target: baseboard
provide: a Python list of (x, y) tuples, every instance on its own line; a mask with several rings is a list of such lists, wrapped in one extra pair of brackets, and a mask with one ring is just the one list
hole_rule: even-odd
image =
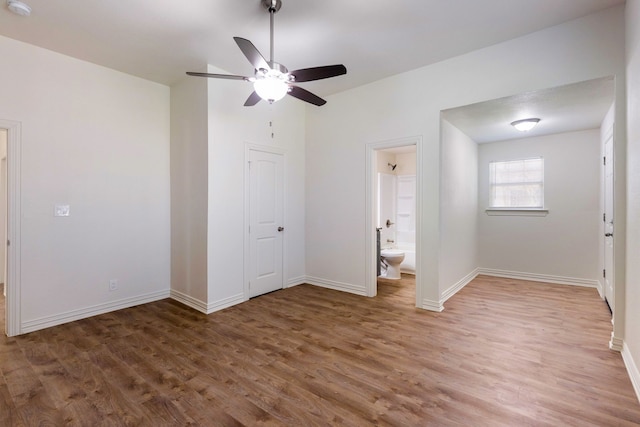
[(285, 286), (287, 288), (293, 287), (296, 286), (307, 283), (306, 278), (305, 276), (301, 276), (293, 278), (292, 278), (288, 280)]
[(435, 301), (426, 299), (422, 299), (422, 307), (420, 308), (430, 311), (438, 312), (442, 312), (444, 309), (444, 307), (441, 301)]
[(623, 343), (622, 350), (622, 356), (630, 378), (638, 400), (640, 403), (640, 371), (635, 363), (630, 351), (626, 343)]
[(598, 280), (597, 283), (597, 290), (599, 295), (602, 300), (605, 300), (604, 286), (602, 282)]
[(172, 289), (170, 292), (170, 298), (180, 303), (196, 310), (202, 313), (207, 314), (207, 303), (198, 299), (192, 297), (179, 291)]
[(170, 295), (170, 291), (166, 290), (128, 298), (101, 304), (81, 309), (73, 310), (63, 313), (22, 322), (20, 332), (22, 334), (36, 331), (58, 325), (115, 311), (168, 298)]
[(522, 272), (483, 268), (479, 268), (477, 274), (482, 275), (532, 281), (569, 285), (598, 288), (599, 282), (596, 280), (549, 275), (533, 273)]
[(305, 283), (309, 283), (309, 284), (330, 289), (351, 293), (363, 296), (366, 296), (366, 290), (363, 286), (359, 286), (351, 284), (324, 279), (310, 276), (306, 276)]
[(612, 350), (620, 352), (623, 350), (624, 344), (625, 344), (623, 340), (617, 337), (615, 337), (613, 331), (611, 334), (611, 338), (609, 344), (609, 348)]
[(195, 298), (176, 290), (171, 290), (170, 297), (179, 302), (204, 314), (209, 314), (232, 306), (240, 303), (245, 302), (244, 295), (240, 294), (217, 301), (208, 303)]
[(476, 268), (471, 272), (461, 279), (451, 287), (444, 291), (441, 297), (441, 304), (443, 304), (450, 298), (458, 292), (474, 279), (476, 278), (479, 273), (480, 268)]

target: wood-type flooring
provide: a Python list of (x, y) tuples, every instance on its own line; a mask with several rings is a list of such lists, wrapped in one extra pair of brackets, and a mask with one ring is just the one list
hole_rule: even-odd
[(607, 349), (611, 328), (609, 311), (594, 289), (479, 276), (446, 303), (443, 313), (435, 313), (414, 308), (415, 291), (412, 279), (380, 280), (376, 299), (305, 285), (275, 292), (206, 316), (169, 299), (78, 321), (13, 338), (0, 336), (0, 426), (110, 426), (131, 425), (160, 426), (268, 426), (370, 426), (628, 426), (640, 424), (640, 407), (620, 354)]

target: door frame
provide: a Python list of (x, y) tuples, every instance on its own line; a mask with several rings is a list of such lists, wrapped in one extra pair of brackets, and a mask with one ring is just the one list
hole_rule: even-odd
[(21, 261), (20, 257), (21, 235), (20, 225), (21, 211), (21, 197), (20, 193), (21, 185), (21, 141), (22, 135), (21, 122), (0, 119), (0, 128), (7, 129), (7, 239), (10, 243), (7, 247), (6, 253), (7, 261), (7, 270), (6, 274), (7, 280), (5, 284), (7, 292), (6, 303), (6, 315), (5, 332), (9, 337), (21, 334)]
[[(286, 187), (287, 178), (286, 165), (286, 154), (284, 150), (278, 147), (268, 146), (245, 142), (244, 165), (244, 241), (243, 284), (243, 300), (247, 302), (250, 298), (250, 289), (249, 285), (251, 261), (250, 246), (250, 235), (249, 231), (250, 223), (250, 151), (257, 151), (283, 156), (283, 186)], [(283, 235), (282, 263), (283, 281), (283, 288), (285, 288), (285, 275), (287, 260), (287, 242), (286, 235)], [(283, 220), (283, 224), (287, 224), (287, 195), (283, 187)]]
[(365, 217), (365, 270), (365, 288), (366, 296), (373, 297), (377, 295), (377, 272), (375, 224), (375, 202), (376, 198), (374, 193), (377, 168), (376, 167), (376, 151), (385, 149), (412, 145), (416, 146), (416, 231), (415, 247), (416, 267), (415, 277), (416, 295), (415, 307), (422, 308), (421, 257), (421, 240), (423, 177), (422, 146), (422, 136), (412, 136), (403, 138), (367, 143), (365, 147), (366, 166), (365, 197), (366, 212)]
[[(614, 128), (615, 124), (612, 124), (610, 128), (606, 129), (604, 137), (602, 141), (603, 159), (605, 158), (609, 165), (603, 165), (602, 182), (602, 190), (603, 198), (602, 203), (603, 213), (606, 214), (607, 196), (607, 191), (611, 191), (611, 208), (613, 212), (610, 218), (605, 218), (601, 235), (602, 254), (603, 266), (602, 270), (606, 277), (603, 277), (603, 287), (602, 298), (606, 300), (612, 313), (612, 319), (614, 318), (616, 310), (615, 305), (616, 286), (615, 273), (615, 243), (612, 244), (610, 250), (605, 234), (607, 231), (607, 222), (613, 223), (613, 235), (611, 238), (615, 242), (615, 225), (614, 221), (615, 217), (615, 172), (616, 168), (615, 155), (615, 147)], [(606, 174), (607, 166), (611, 167), (612, 179), (611, 187), (607, 189), (607, 181)], [(611, 158), (606, 158), (606, 144), (610, 140), (611, 148)], [(607, 270), (607, 259), (606, 252), (610, 251), (611, 263), (610, 261), (611, 268)], [(608, 288), (611, 288), (611, 298), (607, 298)], [(609, 281), (610, 286), (606, 286)]]

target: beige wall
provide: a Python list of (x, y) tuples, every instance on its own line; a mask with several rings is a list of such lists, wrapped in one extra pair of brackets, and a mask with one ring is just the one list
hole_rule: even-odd
[(416, 175), (416, 153), (414, 152), (412, 153), (402, 153), (396, 154), (395, 162), (393, 163), (397, 164), (396, 171), (397, 175)]

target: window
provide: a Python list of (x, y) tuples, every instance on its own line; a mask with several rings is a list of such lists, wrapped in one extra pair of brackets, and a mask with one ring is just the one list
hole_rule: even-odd
[(489, 162), (490, 174), (490, 193), (489, 208), (508, 209), (543, 209), (544, 199), (544, 158), (534, 158), (521, 160)]

